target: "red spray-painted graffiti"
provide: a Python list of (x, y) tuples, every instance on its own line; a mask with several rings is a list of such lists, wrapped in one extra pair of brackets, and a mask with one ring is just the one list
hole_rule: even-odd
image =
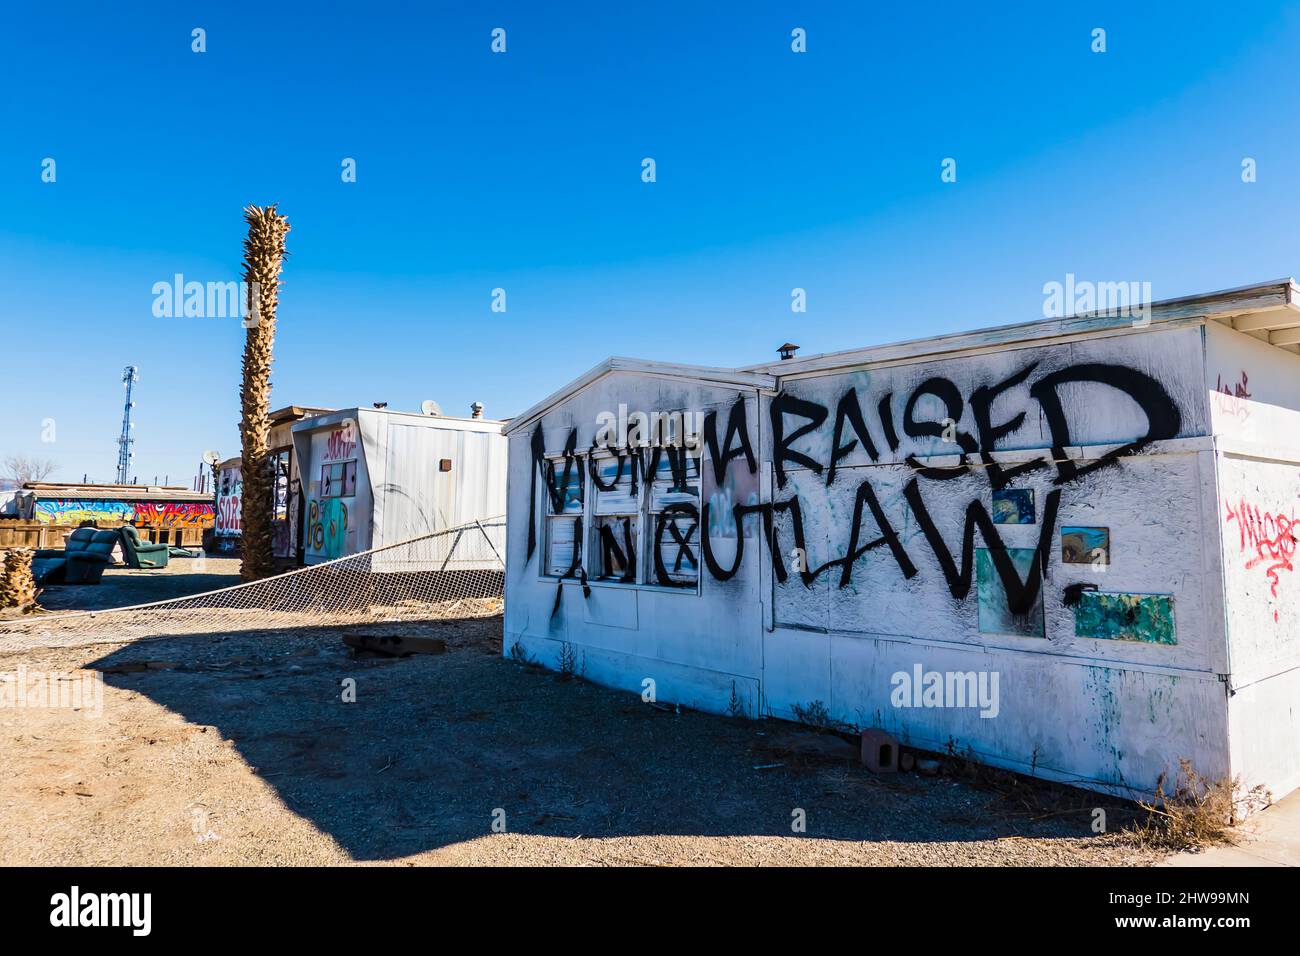
[(216, 519), (216, 532), (220, 535), (238, 535), (242, 529), (242, 517), (241, 500), (238, 494), (220, 496), (218, 503), (218, 509)]
[[(1294, 571), (1293, 562), (1297, 548), (1297, 534), (1300, 530), (1300, 522), (1293, 516), (1265, 511), (1241, 498), (1235, 508), (1231, 502), (1225, 501), (1228, 521), (1236, 521), (1239, 530), (1241, 551), (1251, 554), (1244, 567), (1249, 571), (1264, 564), (1264, 572), (1271, 583), (1270, 594), (1277, 598), (1281, 571)], [(1273, 619), (1278, 620), (1279, 615), (1275, 609)]]
[(1221, 375), (1216, 377), (1215, 398), (1217, 408), (1225, 414), (1245, 420), (1250, 417), (1249, 400), (1252, 396), (1248, 389), (1248, 377), (1244, 369), (1241, 373), (1239, 382), (1230, 385), (1224, 382)]
[(351, 458), (356, 447), (355, 430), (350, 424), (341, 428), (333, 430), (328, 437), (325, 452), (324, 460), (329, 461)]
[(220, 537), (238, 537), (242, 530), (242, 467), (238, 464), (221, 468), (217, 481), (215, 534)]

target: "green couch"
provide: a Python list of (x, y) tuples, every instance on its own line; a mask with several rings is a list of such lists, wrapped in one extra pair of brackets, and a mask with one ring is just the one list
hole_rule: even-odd
[(33, 556), (32, 568), (35, 581), (38, 586), (61, 583), (72, 584), (97, 584), (101, 581), (104, 569), (112, 562), (112, 552), (121, 539), (116, 530), (100, 530), (92, 528), (77, 528), (67, 537), (64, 549), (38, 549)]
[(151, 543), (141, 538), (136, 528), (131, 525), (124, 525), (120, 529), (124, 558), (129, 567), (140, 569), (162, 568), (168, 565), (170, 549), (166, 543)]

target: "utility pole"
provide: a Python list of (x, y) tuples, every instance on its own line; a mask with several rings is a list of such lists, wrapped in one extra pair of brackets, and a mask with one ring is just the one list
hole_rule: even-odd
[(122, 378), (126, 392), (121, 436), (118, 441), (119, 449), (116, 478), (117, 484), (127, 484), (129, 480), (129, 471), (133, 457), (132, 447), (134, 440), (131, 435), (132, 426), (131, 413), (134, 403), (132, 397), (134, 384), (138, 379), (138, 369), (134, 365), (125, 367)]

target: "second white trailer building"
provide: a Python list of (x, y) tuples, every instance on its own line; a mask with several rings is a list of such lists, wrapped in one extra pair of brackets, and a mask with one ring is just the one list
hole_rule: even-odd
[(302, 545), (306, 564), (314, 564), (480, 521), (497, 549), (503, 554), (506, 475), (506, 441), (502, 434), (502, 420), (401, 412), (382, 408), (350, 408), (306, 419), (293, 426), (293, 439), (303, 487)]

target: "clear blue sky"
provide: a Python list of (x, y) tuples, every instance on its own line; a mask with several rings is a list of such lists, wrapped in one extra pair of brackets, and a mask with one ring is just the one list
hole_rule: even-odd
[[(136, 474), (189, 482), (205, 447), (236, 455), (241, 330), (234, 319), (154, 318), (151, 287), (177, 273), (203, 282), (239, 278), (243, 205), (278, 201), (292, 224), (279, 320), (273, 404), (366, 405), (379, 399), (406, 410), (431, 397), (455, 414), (481, 399), (492, 418), (515, 414), (612, 353), (724, 366), (766, 361), (787, 338), (812, 353), (1038, 318), (1048, 280), (1149, 281), (1157, 299), (1291, 275), (1300, 264), (1299, 11), (1295, 4), (976, 3), (375, 3), (78, 3), (9, 5), (0, 46), (0, 246), (6, 410), (0, 421), (0, 452), (51, 456), (62, 479), (112, 478), (121, 408), (120, 367), (139, 365)], [(808, 312), (790, 312), (791, 288), (807, 289)], [(507, 29), (507, 54), (490, 52), (492, 28)], [(790, 51), (792, 28), (806, 28), (808, 53)], [(507, 289), (508, 312), (490, 311), (492, 288)], [(957, 159), (958, 182), (940, 182), (943, 158)], [(1257, 160), (1258, 182), (1241, 182), (1242, 157)], [(206, 29), (207, 53), (191, 53), (192, 28)], [(342, 158), (356, 158), (357, 183), (341, 182)], [(658, 182), (641, 182), (642, 158), (656, 159)], [(1106, 29), (1107, 53), (1091, 53), (1093, 27)], [(43, 158), (57, 160), (57, 182), (41, 182)], [(45, 418), (56, 420), (56, 442), (40, 442)]]

